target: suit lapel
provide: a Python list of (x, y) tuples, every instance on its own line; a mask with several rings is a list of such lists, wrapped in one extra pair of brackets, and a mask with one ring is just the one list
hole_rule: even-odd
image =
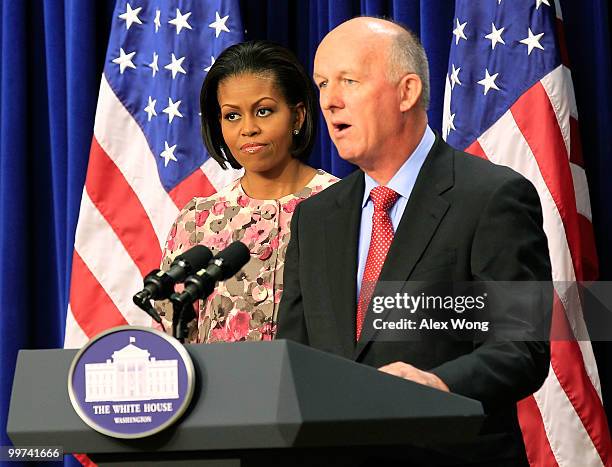
[(327, 273), (328, 283), (330, 288), (333, 307), (332, 311), (336, 320), (337, 330), (337, 336), (330, 336), (337, 339), (343, 350), (343, 356), (351, 359), (355, 346), (356, 287), (359, 230), (361, 214), (361, 203), (363, 195), (364, 185), (363, 173), (359, 171), (348, 177), (346, 189), (335, 200), (337, 204), (336, 209), (331, 210), (324, 223), (325, 227), (325, 242)]
[[(378, 281), (391, 281), (402, 282), (408, 280), (413, 270), (435, 233), (450, 205), (441, 195), (453, 185), (453, 167), (452, 150), (437, 136), (436, 141), (420, 171), (392, 243)], [(377, 333), (372, 330), (363, 333), (355, 348), (354, 359), (358, 359), (370, 340), (374, 339)], [(384, 319), (385, 313), (377, 317)], [(372, 313), (370, 307), (368, 314)]]

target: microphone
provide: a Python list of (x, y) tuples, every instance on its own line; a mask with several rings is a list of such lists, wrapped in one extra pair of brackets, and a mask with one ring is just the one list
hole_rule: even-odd
[(140, 308), (149, 314), (156, 322), (161, 323), (161, 319), (150, 303), (150, 299), (167, 299), (174, 291), (174, 285), (179, 282), (182, 282), (187, 276), (204, 267), (209, 263), (212, 257), (212, 252), (205, 246), (201, 245), (197, 245), (177, 257), (172, 263), (168, 271), (163, 271), (156, 269), (150, 272), (144, 279), (144, 288), (133, 296), (133, 302)]
[(213, 291), (216, 282), (227, 279), (236, 274), (250, 259), (250, 253), (248, 247), (238, 240), (220, 252), (213, 258), (206, 268), (201, 269), (194, 274), (186, 278), (184, 282), (185, 288), (181, 294), (175, 293), (169, 298), (175, 304), (184, 305), (194, 303), (197, 299), (208, 297)]

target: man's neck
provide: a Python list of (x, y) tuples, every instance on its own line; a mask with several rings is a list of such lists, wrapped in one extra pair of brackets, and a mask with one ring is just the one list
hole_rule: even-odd
[(389, 151), (381, 152), (381, 157), (375, 160), (371, 167), (359, 167), (380, 185), (385, 186), (414, 152), (423, 138), (427, 125), (426, 118), (416, 129), (416, 125), (409, 128), (405, 135), (400, 136), (401, 143)]

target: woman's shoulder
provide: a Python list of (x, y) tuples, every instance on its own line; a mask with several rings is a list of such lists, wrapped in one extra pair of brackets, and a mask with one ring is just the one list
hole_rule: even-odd
[(316, 173), (314, 177), (313, 176), (313, 181), (317, 182), (318, 183), (324, 183), (328, 185), (330, 185), (338, 181), (340, 179), (339, 178), (329, 173), (322, 169), (316, 169)]
[(323, 190), (336, 182), (340, 179), (329, 173), (321, 169), (316, 169), (316, 173), (309, 183), (305, 187), (308, 192), (308, 196), (311, 196)]
[(237, 197), (240, 195), (239, 184), (239, 180), (235, 180), (211, 195), (207, 196), (198, 196), (191, 198), (189, 202), (182, 208), (179, 217), (186, 214), (208, 209), (213, 205), (221, 200), (225, 201), (229, 199)]

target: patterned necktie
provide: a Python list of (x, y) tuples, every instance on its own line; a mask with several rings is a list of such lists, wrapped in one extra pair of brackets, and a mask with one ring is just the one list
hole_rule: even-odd
[(356, 340), (358, 341), (360, 337), (365, 316), (378, 278), (394, 236), (393, 226), (389, 214), (389, 210), (393, 207), (399, 196), (395, 191), (385, 186), (377, 186), (371, 190), (370, 195), (374, 205), (374, 211), (372, 219), (372, 233), (368, 253), (361, 285), (359, 301), (357, 305), (356, 328)]

